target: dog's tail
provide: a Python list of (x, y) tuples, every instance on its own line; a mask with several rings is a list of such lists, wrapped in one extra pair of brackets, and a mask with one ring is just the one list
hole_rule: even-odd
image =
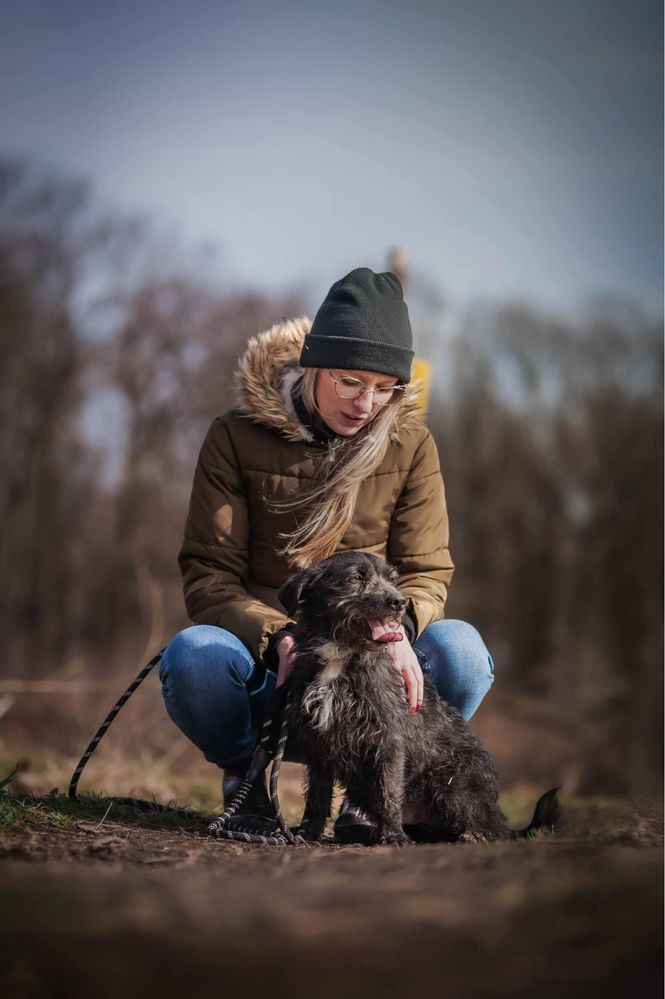
[(546, 792), (538, 799), (531, 822), (525, 828), (513, 831), (513, 836), (517, 838), (526, 838), (534, 831), (540, 828), (548, 828), (553, 830), (559, 822), (561, 815), (561, 810), (558, 795), (559, 787), (554, 787)]

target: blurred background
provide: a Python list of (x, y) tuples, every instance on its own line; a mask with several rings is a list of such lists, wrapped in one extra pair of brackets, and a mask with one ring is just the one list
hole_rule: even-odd
[[(24, 786), (41, 791), (64, 781), (87, 740), (126, 683), (186, 620), (176, 564), (196, 454), (211, 418), (230, 407), (232, 370), (247, 338), (283, 317), (314, 313), (331, 283), (357, 265), (385, 269), (398, 246), (419, 357), (432, 371), (427, 421), (439, 444), (450, 509), (456, 574), (447, 612), (479, 627), (496, 659), (497, 682), (473, 724), (498, 759), (505, 782), (562, 783), (570, 793), (621, 794), (647, 791), (660, 784), (662, 700), (662, 426), (663, 198), (662, 5), (654, 0), (500, 0), (269, 2), (10, 0), (0, 10), (0, 530), (3, 595), (0, 604), (0, 759), (22, 761)], [(185, 795), (202, 802), (219, 795), (219, 779), (165, 718), (154, 677), (123, 712), (90, 771), (90, 782), (109, 791)]]

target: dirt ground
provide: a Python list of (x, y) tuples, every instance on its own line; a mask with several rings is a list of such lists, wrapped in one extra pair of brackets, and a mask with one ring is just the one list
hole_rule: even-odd
[[(64, 789), (80, 754), (125, 681), (110, 677), (108, 692), (16, 696), (0, 727), (0, 777), (20, 762), (20, 772), (0, 798), (0, 992), (1, 999), (179, 997), (205, 994), (327, 999), (449, 996), (453, 999), (496, 997), (660, 997), (662, 924), (662, 802), (647, 798), (599, 796), (605, 775), (631, 771), (585, 735), (585, 744), (535, 704), (497, 697), (472, 720), (476, 731), (497, 760), (502, 778), (501, 804), (514, 827), (527, 823), (539, 792), (561, 783), (566, 821), (558, 836), (498, 845), (438, 845), (403, 847), (259, 847), (208, 839), (206, 817), (186, 821), (173, 812), (138, 812), (91, 793), (74, 805), (51, 789)], [(220, 810), (220, 776), (166, 718), (156, 681), (149, 680), (123, 712), (83, 776), (82, 789), (189, 804), (203, 816)], [(296, 822), (302, 810), (301, 770), (290, 764), (283, 766), (279, 798), (288, 821)]]
[[(205, 820), (183, 819), (172, 813), (137, 812), (103, 798), (86, 798), (74, 807), (62, 797), (5, 797), (0, 850), (0, 936), (5, 954), (0, 966), (0, 992), (5, 998), (179, 996), (204, 989), (223, 994), (350, 998), (445, 995), (458, 999), (493, 997), (660, 996), (662, 924), (662, 827), (660, 806), (653, 802), (564, 801), (569, 819), (559, 835), (500, 845), (434, 845), (407, 847), (259, 847), (208, 839)], [(297, 775), (286, 773), (283, 797), (290, 803)]]

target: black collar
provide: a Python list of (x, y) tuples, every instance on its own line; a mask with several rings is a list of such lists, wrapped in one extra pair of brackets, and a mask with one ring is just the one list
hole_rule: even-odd
[(326, 445), (333, 441), (338, 439), (339, 435), (330, 429), (317, 414), (310, 414), (304, 404), (301, 394), (301, 389), (302, 379), (298, 379), (291, 389), (291, 396), (295, 412), (299, 421), (314, 438), (319, 443)]

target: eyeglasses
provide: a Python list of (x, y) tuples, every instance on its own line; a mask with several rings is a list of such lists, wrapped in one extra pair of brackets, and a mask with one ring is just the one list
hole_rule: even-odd
[(363, 381), (349, 376), (336, 377), (331, 370), (327, 370), (333, 382), (336, 393), (341, 399), (357, 399), (369, 392), (373, 393), (373, 404), (378, 405), (385, 405), (395, 398), (399, 398), (404, 394), (406, 386), (397, 384), (392, 386), (382, 387), (370, 387), (365, 385)]

